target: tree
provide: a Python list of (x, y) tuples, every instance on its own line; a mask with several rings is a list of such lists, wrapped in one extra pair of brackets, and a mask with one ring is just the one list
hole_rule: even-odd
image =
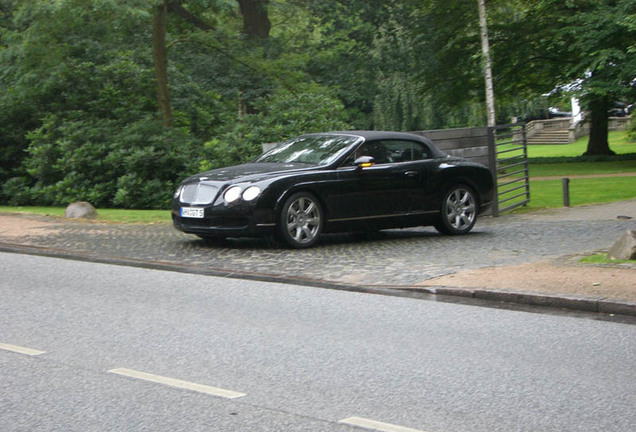
[(595, 155), (614, 154), (608, 144), (608, 112), (614, 102), (619, 101), (624, 97), (636, 97), (636, 0), (619, 0), (593, 1), (589, 0), (577, 3), (577, 8), (571, 10), (560, 33), (572, 40), (571, 51), (574, 62), (566, 77), (575, 78), (582, 78), (581, 96), (589, 112), (590, 133), (586, 155)]
[(166, 18), (168, 6), (167, 0), (161, 2), (153, 7), (152, 36), (153, 52), (153, 56), (155, 67), (157, 84), (158, 106), (163, 125), (166, 127), (173, 127), (174, 122), (169, 92), (167, 67), (168, 63), (166, 43)]
[(377, 129), (410, 131), (424, 129), (427, 121), (427, 109), (426, 91), (422, 84), (417, 78), (417, 72), (421, 67), (423, 59), (413, 53), (418, 49), (417, 40), (413, 37), (411, 28), (407, 23), (417, 19), (417, 12), (398, 5), (387, 5), (384, 19), (375, 32), (367, 67), (374, 72), (375, 82), (375, 91), (373, 109), (373, 126)]
[[(478, 3), (474, 0), (433, 0), (423, 3), (413, 2), (420, 11), (419, 18), (411, 23), (417, 42), (415, 54), (422, 59), (416, 78), (420, 81), (434, 112), (430, 128), (437, 128), (467, 126), (483, 126), (487, 121), (487, 115), (482, 56), (482, 48), (480, 34)], [(494, 9), (489, 2), (489, 12)]]
[(532, 3), (518, 3), (516, 11), (507, 15), (507, 22), (502, 19), (497, 27), (494, 61), (501, 73), (502, 85), (508, 92), (532, 90), (536, 93), (546, 92), (560, 85), (579, 83), (576, 93), (581, 98), (583, 107), (589, 112), (590, 133), (586, 155), (613, 154), (607, 142), (608, 120), (608, 110), (614, 101), (636, 97), (636, 0), (580, 0), (575, 2), (556, 0), (540, 0)]
[(484, 73), (486, 97), (486, 102), (488, 114), (488, 126), (496, 126), (496, 119), (494, 93), (492, 73), (492, 66), (490, 52), (489, 40), (487, 26), (487, 16), (485, 0), (478, 0), (481, 42), (482, 46), (482, 60)]
[[(237, 0), (243, 24), (242, 33), (247, 41), (250, 48), (259, 48), (266, 44), (271, 27), (267, 6), (270, 0)], [(199, 15), (188, 10), (184, 5), (185, 0), (165, 0), (165, 9), (178, 15), (195, 28), (209, 35), (208, 39), (214, 40), (215, 50), (243, 67), (247, 67), (249, 74), (261, 72), (242, 60), (232, 53), (232, 47), (226, 46), (219, 34), (213, 34), (215, 28)], [(251, 99), (244, 100), (240, 98), (238, 102), (240, 112), (253, 112), (254, 106)], [(203, 14), (215, 8), (205, 7), (198, 11)], [(163, 27), (159, 27), (163, 32), (165, 40), (165, 14), (164, 16)], [(157, 66), (158, 71), (164, 69), (160, 62)], [(158, 5), (157, 9), (161, 12), (162, 8)], [(160, 90), (163, 83), (159, 80)], [(239, 94), (246, 93), (239, 90)], [(166, 86), (164, 93), (168, 91)], [(162, 39), (160, 35), (157, 39)]]

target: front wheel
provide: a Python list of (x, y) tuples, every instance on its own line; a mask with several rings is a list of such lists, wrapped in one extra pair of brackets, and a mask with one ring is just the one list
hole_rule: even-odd
[(441, 204), (440, 218), (439, 223), (435, 226), (437, 230), (444, 234), (453, 235), (459, 235), (468, 233), (473, 227), (477, 218), (477, 198), (475, 192), (469, 187), (465, 185), (457, 185), (450, 188), (445, 195)]
[(290, 196), (285, 202), (282, 208), (279, 220), (279, 225), (278, 229), (280, 238), (289, 246), (295, 248), (307, 248), (313, 246), (318, 240), (319, 235), (321, 234), (324, 222), (322, 209), (318, 201), (312, 194), (305, 192), (299, 192)]

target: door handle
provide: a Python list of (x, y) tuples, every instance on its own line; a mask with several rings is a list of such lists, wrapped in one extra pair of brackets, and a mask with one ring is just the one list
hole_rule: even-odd
[(407, 171), (403, 173), (405, 174), (404, 175), (409, 178), (415, 178), (417, 177), (419, 173), (416, 171)]

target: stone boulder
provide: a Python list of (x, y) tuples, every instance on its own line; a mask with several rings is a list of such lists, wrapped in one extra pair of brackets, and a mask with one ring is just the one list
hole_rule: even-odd
[(84, 201), (75, 202), (68, 205), (65, 212), (65, 218), (83, 218), (92, 219), (98, 216), (97, 212), (94, 206), (89, 203)]
[(607, 259), (630, 260), (636, 260), (636, 230), (627, 230), (621, 237), (610, 249), (607, 255)]

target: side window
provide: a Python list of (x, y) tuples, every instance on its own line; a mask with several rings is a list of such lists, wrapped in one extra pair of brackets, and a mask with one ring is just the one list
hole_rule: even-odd
[(362, 156), (370, 156), (374, 158), (376, 164), (381, 164), (388, 163), (392, 162), (388, 149), (386, 147), (384, 142), (380, 141), (369, 141), (364, 143), (363, 143), (345, 163), (347, 165), (353, 165), (356, 159)]
[(430, 158), (430, 153), (425, 145), (415, 141), (392, 140), (390, 141), (384, 141), (385, 146), (389, 152), (390, 157), (392, 162), (405, 162), (417, 160), (421, 160)]
[(364, 155), (373, 157), (376, 164), (383, 164), (392, 162), (390, 156), (390, 152), (387, 148), (384, 142), (380, 141), (371, 141), (364, 144)]
[(420, 160), (429, 159), (432, 157), (431, 153), (426, 145), (417, 142), (413, 142), (413, 153), (412, 160)]
[(430, 152), (426, 145), (415, 141), (397, 140), (383, 140), (381, 141), (371, 141), (363, 143), (347, 160), (344, 164), (351, 166), (358, 157), (365, 156), (372, 156), (375, 160), (376, 164), (392, 163), (407, 162), (417, 160), (430, 159)]

